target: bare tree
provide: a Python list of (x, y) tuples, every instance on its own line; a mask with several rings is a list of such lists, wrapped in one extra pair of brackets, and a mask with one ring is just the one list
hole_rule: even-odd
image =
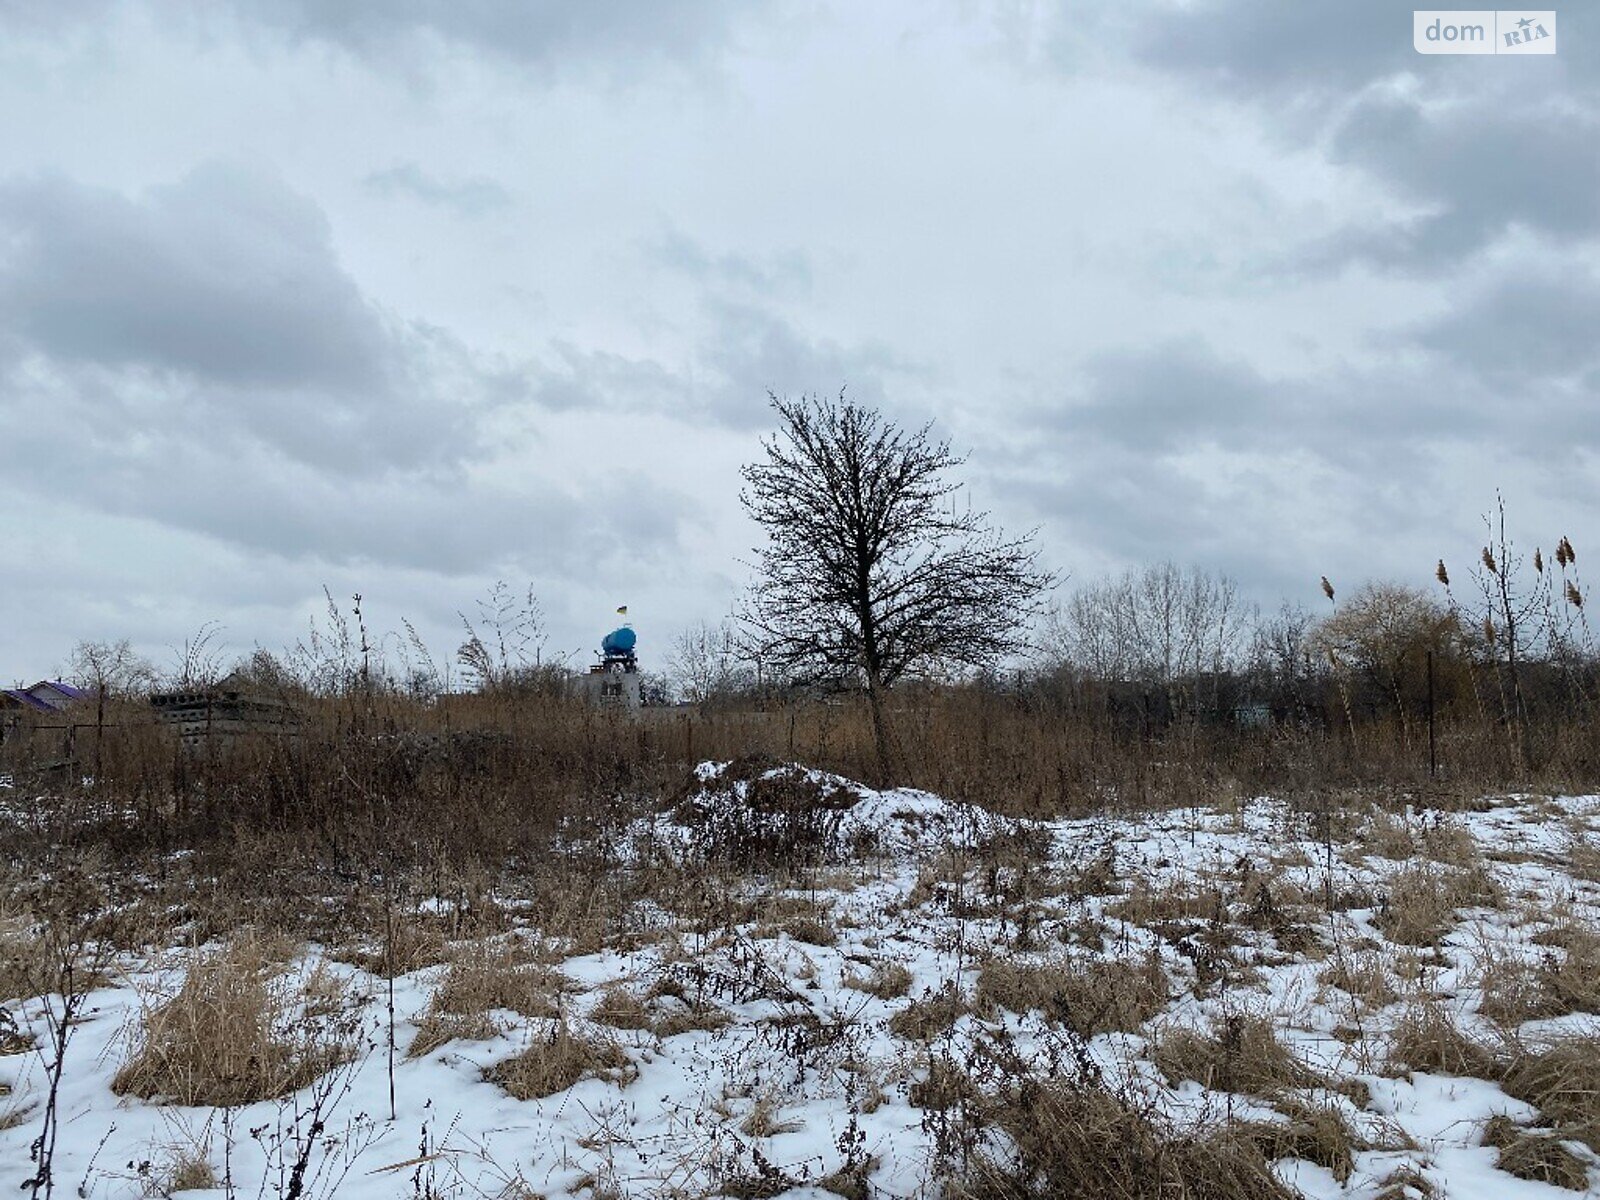
[(681, 632), (673, 642), (668, 664), (669, 673), (687, 700), (702, 705), (711, 704), (755, 687), (755, 672), (746, 661), (732, 622), (724, 621), (714, 624), (703, 621)]
[(1237, 599), (1237, 587), (1229, 577), (1166, 562), (1078, 587), (1053, 619), (1052, 640), (1070, 666), (1094, 678), (1137, 683), (1164, 691), (1176, 711), (1186, 685), (1197, 706), (1202, 676), (1215, 682), (1221, 673), (1238, 665), (1248, 615)]
[(868, 697), (880, 776), (888, 778), (891, 754), (882, 695), (903, 677), (921, 672), (985, 668), (1018, 649), (1019, 638), (1053, 579), (1039, 567), (1031, 535), (1011, 540), (989, 524), (988, 514), (957, 504), (958, 485), (948, 475), (965, 461), (932, 437), (931, 424), (907, 431), (841, 395), (837, 398), (771, 399), (780, 430), (763, 442), (764, 460), (744, 467), (741, 502), (767, 535), (758, 552), (757, 577), (739, 609), (748, 644), (763, 666), (794, 681), (860, 686)]
[(155, 668), (143, 657), (135, 653), (127, 639), (122, 639), (114, 643), (81, 641), (72, 649), (69, 669), (75, 683), (94, 695), (96, 707), (96, 735), (94, 774), (97, 782), (101, 775), (107, 703), (109, 699), (120, 698), (134, 694), (150, 685), (156, 676)]

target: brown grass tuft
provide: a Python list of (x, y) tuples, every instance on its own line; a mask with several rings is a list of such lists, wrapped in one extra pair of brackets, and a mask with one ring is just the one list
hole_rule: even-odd
[(843, 979), (844, 986), (867, 993), (885, 1001), (899, 998), (908, 994), (913, 980), (911, 973), (903, 964), (891, 962), (881, 962), (874, 965), (870, 974), (866, 976), (847, 974)]
[(1562, 1144), (1558, 1136), (1525, 1130), (1505, 1115), (1495, 1115), (1484, 1125), (1483, 1144), (1497, 1149), (1497, 1168), (1519, 1178), (1588, 1193), (1589, 1173), (1584, 1161)]
[(1067, 1196), (1142, 1198), (1177, 1196), (1201, 1198), (1249, 1197), (1253, 1200), (1289, 1200), (1291, 1194), (1273, 1173), (1259, 1145), (1237, 1127), (1183, 1135), (1172, 1134), (1107, 1090), (1062, 1083), (1026, 1083), (997, 1110), (995, 1120), (1012, 1140), (1014, 1151), (1003, 1159), (992, 1153), (977, 1154), (950, 1193), (962, 1200), (1054, 1200)]
[(913, 1001), (889, 1019), (888, 1028), (891, 1033), (907, 1040), (927, 1043), (941, 1036), (962, 1016), (972, 1011), (954, 982), (949, 982), (936, 992), (926, 992), (923, 998)]
[(1436, 946), (1452, 928), (1458, 909), (1477, 906), (1496, 907), (1502, 902), (1500, 889), (1482, 867), (1448, 868), (1429, 863), (1404, 866), (1390, 877), (1388, 898), (1374, 919), (1374, 924), (1392, 941), (1413, 946)]
[(1155, 1041), (1150, 1058), (1172, 1084), (1191, 1079), (1215, 1090), (1245, 1093), (1263, 1097), (1273, 1097), (1291, 1089), (1324, 1088), (1339, 1091), (1365, 1101), (1364, 1086), (1358, 1083), (1334, 1083), (1301, 1062), (1278, 1039), (1270, 1019), (1236, 1014), (1227, 1016), (1211, 1034), (1182, 1029), (1170, 1030)]
[(584, 1037), (573, 1033), (564, 1022), (559, 1022), (547, 1036), (537, 1038), (522, 1052), (485, 1070), (484, 1077), (520, 1100), (543, 1098), (564, 1090), (586, 1078), (595, 1078), (625, 1084), (637, 1075), (637, 1070), (621, 1047), (608, 1039)]
[(1590, 1031), (1565, 1036), (1536, 1049), (1519, 1048), (1505, 1070), (1502, 1085), (1506, 1092), (1535, 1106), (1562, 1136), (1578, 1139), (1600, 1154), (1600, 1038)]
[(557, 997), (571, 985), (563, 976), (536, 963), (529, 952), (517, 942), (477, 941), (456, 952), (433, 998), (433, 1008), (444, 1013), (471, 1016), (498, 1010), (509, 1010), (528, 1017), (554, 1017), (558, 1015)]
[(296, 1013), (305, 1006), (306, 992), (294, 996), (281, 980), (274, 979), (260, 941), (246, 935), (191, 965), (177, 994), (144, 1012), (135, 1050), (113, 1078), (113, 1092), (187, 1105), (233, 1106), (281, 1096), (300, 1089), (353, 1054), (353, 1030)]
[(1391, 1069), (1402, 1071), (1412, 1070), (1461, 1077), (1496, 1079), (1500, 1073), (1500, 1061), (1494, 1049), (1464, 1032), (1446, 1011), (1437, 1004), (1419, 1002), (1408, 1008), (1397, 1022), (1391, 1036), (1389, 1055)]
[(999, 1007), (1018, 1013), (1039, 1010), (1085, 1037), (1116, 1030), (1135, 1031), (1165, 1008), (1170, 997), (1169, 980), (1158, 956), (1153, 953), (1136, 963), (1117, 960), (1066, 960), (1034, 965), (1020, 964), (1004, 958), (992, 958), (984, 964), (977, 984), (975, 1002), (979, 1011), (991, 1014)]

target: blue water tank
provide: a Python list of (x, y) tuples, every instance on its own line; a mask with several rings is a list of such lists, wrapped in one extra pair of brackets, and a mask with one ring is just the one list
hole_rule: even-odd
[(608, 656), (624, 656), (632, 653), (636, 644), (636, 634), (634, 630), (625, 626), (613, 631), (605, 636), (602, 642), (602, 653)]

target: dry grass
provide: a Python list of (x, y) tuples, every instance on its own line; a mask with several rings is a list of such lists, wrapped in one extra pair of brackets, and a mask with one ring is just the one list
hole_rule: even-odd
[(796, 1120), (782, 1120), (779, 1116), (780, 1107), (778, 1097), (773, 1092), (765, 1092), (757, 1097), (750, 1111), (740, 1123), (739, 1128), (747, 1136), (763, 1139), (799, 1130), (804, 1125)]
[(343, 960), (381, 977), (405, 975), (444, 962), (447, 956), (445, 940), (437, 928), (410, 920), (402, 920), (395, 924), (392, 938), (374, 945), (354, 949), (339, 957)]
[(1343, 1114), (1332, 1105), (1308, 1103), (1291, 1100), (1279, 1104), (1287, 1122), (1248, 1122), (1242, 1131), (1260, 1147), (1265, 1158), (1271, 1161), (1283, 1158), (1300, 1158), (1324, 1167), (1342, 1184), (1347, 1182), (1354, 1171), (1354, 1152), (1369, 1148), (1353, 1133)]
[(1319, 973), (1317, 982), (1343, 990), (1368, 1010), (1378, 1010), (1395, 1002), (1399, 998), (1391, 980), (1384, 955), (1376, 951), (1364, 951), (1338, 956)]
[(431, 1007), (417, 1019), (417, 1032), (406, 1052), (407, 1058), (421, 1058), (453, 1041), (478, 1041), (494, 1039), (503, 1032), (502, 1027), (486, 1013), (470, 1014), (454, 1014), (441, 1012)]
[[(145, 1009), (133, 1051), (112, 1081), (113, 1092), (186, 1105), (230, 1106), (274, 1098), (300, 1089), (353, 1055), (353, 1031), (343, 1024), (312, 1019), (305, 1012), (308, 993), (303, 983), (297, 995), (274, 973), (263, 941), (246, 936), (193, 963), (176, 995)], [(322, 975), (316, 987), (325, 989), (328, 976)]]
[(1483, 1133), (1483, 1144), (1497, 1149), (1497, 1167), (1516, 1177), (1581, 1192), (1589, 1192), (1588, 1170), (1584, 1162), (1552, 1134), (1525, 1130), (1505, 1115), (1496, 1115), (1486, 1122)]
[(1417, 1071), (1461, 1077), (1496, 1079), (1500, 1072), (1500, 1062), (1496, 1050), (1464, 1032), (1440, 1004), (1419, 1002), (1410, 1006), (1397, 1021), (1391, 1036), (1389, 1055), (1390, 1070)]
[(204, 1149), (196, 1146), (168, 1147), (157, 1156), (146, 1179), (147, 1193), (154, 1197), (169, 1197), (178, 1192), (215, 1189), (221, 1187), (221, 1182)]
[(19, 916), (0, 916), (0, 1000), (25, 999), (41, 994), (49, 988), (49, 966), (42, 941), (30, 920)]
[(1172, 1030), (1158, 1037), (1151, 1052), (1152, 1060), (1173, 1085), (1190, 1079), (1215, 1090), (1247, 1093), (1270, 1098), (1288, 1090), (1330, 1086), (1326, 1080), (1299, 1060), (1279, 1041), (1271, 1021), (1262, 1017), (1234, 1015), (1225, 1018), (1214, 1032), (1206, 1033), (1182, 1029)]
[(1221, 890), (1199, 891), (1183, 886), (1153, 887), (1141, 879), (1124, 899), (1106, 906), (1104, 915), (1138, 925), (1157, 928), (1179, 924), (1192, 925), (1197, 922), (1221, 923), (1226, 920), (1228, 910)]
[(890, 1018), (888, 1028), (891, 1033), (906, 1040), (924, 1043), (930, 1042), (945, 1034), (956, 1021), (971, 1010), (957, 986), (952, 981), (936, 991), (927, 992), (921, 999), (913, 1001)]
[(1435, 1200), (1439, 1193), (1433, 1184), (1412, 1165), (1406, 1164), (1395, 1169), (1380, 1181), (1380, 1189), (1372, 1200)]
[(1002, 1007), (1018, 1014), (1038, 1010), (1086, 1037), (1115, 1030), (1135, 1031), (1165, 1008), (1170, 998), (1169, 980), (1158, 955), (1150, 954), (1138, 962), (1098, 959), (1057, 961), (1034, 965), (993, 957), (982, 966), (974, 1000), (979, 1011), (989, 1014)]
[(637, 1070), (623, 1049), (612, 1040), (575, 1035), (565, 1022), (558, 1022), (547, 1036), (539, 1037), (520, 1053), (485, 1070), (484, 1078), (498, 1084), (518, 1100), (538, 1099), (560, 1092), (589, 1077), (625, 1084), (637, 1076)]
[(1498, 907), (1503, 901), (1501, 891), (1481, 865), (1452, 869), (1431, 862), (1404, 866), (1390, 877), (1387, 897), (1373, 922), (1391, 941), (1412, 946), (1437, 946), (1455, 924), (1457, 909), (1472, 907)]
[(758, 923), (752, 935), (757, 938), (770, 938), (781, 932), (793, 939), (813, 945), (829, 947), (837, 944), (839, 935), (827, 907), (820, 902), (802, 897), (780, 896), (763, 901), (751, 909)]
[(1252, 1200), (1289, 1200), (1291, 1193), (1273, 1173), (1258, 1143), (1237, 1127), (1177, 1136), (1104, 1089), (1054, 1083), (1025, 1085), (996, 1109), (994, 1119), (1012, 1140), (1014, 1152), (1002, 1158), (992, 1153), (978, 1153), (950, 1191), (962, 1200), (1057, 1200), (1062, 1197), (1116, 1197), (1120, 1200), (1163, 1200), (1167, 1197), (1215, 1198), (1248, 1197)]
[(468, 1016), (506, 1009), (528, 1017), (557, 1017), (559, 996), (572, 985), (564, 977), (538, 964), (528, 950), (516, 941), (474, 941), (455, 952), (431, 1002), (438, 1012)]
[(630, 991), (620, 986), (613, 986), (604, 991), (590, 1013), (591, 1020), (617, 1029), (643, 1031), (653, 1029), (654, 1017), (648, 1006)]
[(1600, 1039), (1592, 1030), (1565, 1036), (1536, 1049), (1518, 1047), (1503, 1072), (1502, 1085), (1506, 1092), (1535, 1106), (1562, 1136), (1576, 1138), (1600, 1154)]
[(842, 981), (844, 986), (870, 994), (881, 1000), (892, 1000), (907, 995), (913, 981), (912, 973), (902, 964), (892, 962), (875, 963), (869, 975), (846, 974)]

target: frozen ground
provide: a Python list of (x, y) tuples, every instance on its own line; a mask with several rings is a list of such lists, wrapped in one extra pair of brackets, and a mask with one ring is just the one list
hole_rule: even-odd
[[(619, 872), (666, 862), (730, 896), (727, 920), (684, 915), (682, 900), (637, 903), (602, 947), (573, 947), (545, 934), (540, 914), (507, 900), (515, 928), (499, 937), (552, 976), (557, 1016), (492, 1011), (493, 1027), (408, 1057), (449, 964), (430, 965), (397, 978), (392, 1120), (386, 982), (339, 957), (347, 948), (303, 947), (284, 967), (285, 988), (315, 972), (356, 1035), (357, 1057), (339, 1070), (308, 1160), (304, 1196), (911, 1196), (938, 1195), (952, 1141), (946, 1107), (928, 1097), (930, 1073), (1006, 1060), (1045, 1076), (1097, 1066), (1108, 1087), (1149, 1107), (1174, 1129), (1228, 1121), (1287, 1122), (1297, 1103), (1336, 1110), (1351, 1135), (1348, 1164), (1282, 1156), (1273, 1168), (1292, 1189), (1315, 1198), (1418, 1194), (1508, 1200), (1577, 1193), (1500, 1170), (1484, 1124), (1497, 1113), (1536, 1127), (1542, 1114), (1492, 1081), (1397, 1066), (1393, 1035), (1424, 1006), (1488, 1040), (1514, 1035), (1529, 1044), (1595, 1029), (1595, 1012), (1510, 1002), (1546, 977), (1583, 980), (1600, 970), (1572, 960), (1600, 924), (1600, 797), (1498, 797), (1449, 816), (1395, 809), (1326, 816), (1266, 799), (1130, 818), (1053, 822), (1031, 831), (920, 792), (882, 792), (814, 775), (838, 810), (818, 835), (830, 860), (782, 880), (694, 862), (708, 819), (748, 797), (708, 765), (698, 791), (672, 811), (629, 829), (612, 854)], [(175, 993), (192, 952), (120, 961), (111, 985), (94, 991), (67, 1053), (55, 1171), (56, 1194), (100, 1198), (163, 1194), (178, 1159), (201, 1157), (242, 1196), (284, 1194), (298, 1138), (310, 1138), (309, 1091), (228, 1111), (164, 1104), (113, 1093), (111, 1080), (138, 1043), (141, 1014)], [(1058, 1005), (1011, 1011), (1003, 988), (979, 986), (995, 961), (1078, 973), (1097, 963), (1160, 963), (1165, 999), (1150, 1017), (1080, 1038)], [(1277, 1090), (1175, 1076), (1156, 1048), (1177, 1030), (1218, 1031), (1261, 1016), (1312, 1075)], [(519, 1101), (485, 1071), (559, 1035), (622, 1048), (625, 1059), (550, 1095)], [(44, 1096), (44, 1054), (25, 1050), (0, 1057), (0, 1182), (10, 1190), (27, 1179)], [(42, 1002), (11, 1004), (23, 1036), (48, 1041)], [(1559, 1138), (1563, 1152), (1600, 1185), (1596, 1155), (1582, 1140)], [(629, 1021), (616, 1017), (618, 997), (638, 1002)], [(919, 1003), (928, 1021), (894, 1020)], [(450, 901), (417, 904), (420, 920)]]

